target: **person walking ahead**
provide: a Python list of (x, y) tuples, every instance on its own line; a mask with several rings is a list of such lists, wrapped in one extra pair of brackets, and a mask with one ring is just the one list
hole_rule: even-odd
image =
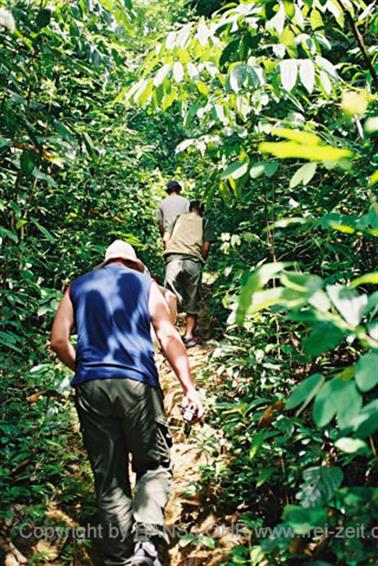
[(168, 228), (177, 216), (189, 212), (189, 200), (186, 198), (181, 196), (182, 186), (176, 181), (175, 180), (168, 182), (166, 190), (168, 195), (160, 204), (156, 212), (156, 216), (158, 221), (159, 229), (161, 236), (163, 237)]
[[(203, 414), (203, 408), (192, 380), (185, 348), (172, 322), (167, 305), (157, 285), (148, 274), (131, 245), (117, 239), (107, 250), (104, 262), (96, 269), (74, 280), (66, 291), (57, 311), (52, 329), (51, 346), (61, 360), (75, 372), (72, 384), (76, 390), (75, 402), (85, 445), (94, 475), (97, 500), (104, 543), (104, 564), (108, 566), (133, 565), (160, 566), (157, 551), (157, 543), (166, 537), (163, 512), (170, 492), (171, 478), (169, 448), (171, 443), (154, 356), (150, 330), (151, 320), (164, 354), (182, 385), (185, 403), (195, 406), (198, 421)], [(128, 470), (129, 453), (132, 457), (132, 467), (137, 479), (135, 495), (132, 501)], [(128, 537), (132, 527), (134, 550), (132, 557), (128, 559)], [(70, 334), (75, 324), (77, 335), (77, 351), (70, 342)]]
[(189, 213), (179, 216), (173, 223), (165, 236), (165, 248), (164, 255), (166, 262), (166, 269), (164, 287), (175, 293), (177, 297), (179, 310), (187, 313), (185, 333), (183, 337), (184, 344), (188, 347), (195, 346), (198, 341), (194, 334), (200, 306), (201, 285), (203, 266), (210, 250), (210, 245), (214, 238), (213, 232), (209, 221), (203, 219), (203, 207), (197, 200), (190, 203)]

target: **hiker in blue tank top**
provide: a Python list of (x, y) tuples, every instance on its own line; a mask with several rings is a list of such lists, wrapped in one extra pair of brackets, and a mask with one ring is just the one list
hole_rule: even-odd
[[(161, 564), (158, 552), (161, 540), (168, 542), (164, 524), (164, 510), (171, 488), (170, 452), (171, 440), (163, 405), (163, 397), (156, 368), (150, 329), (152, 324), (164, 354), (182, 385), (184, 396), (183, 405), (193, 405), (195, 412), (194, 423), (203, 416), (204, 410), (192, 380), (186, 350), (171, 320), (170, 312), (157, 283), (153, 281), (130, 245), (117, 239), (106, 251), (104, 262), (97, 268), (72, 282), (65, 293), (56, 313), (51, 336), (51, 346), (61, 360), (75, 372), (72, 383), (76, 391), (75, 403), (79, 418), (84, 442), (94, 475), (97, 500), (104, 550), (104, 562), (105, 566), (130, 565), (157, 566)], [(131, 493), (128, 464), (131, 453), (132, 467), (137, 479), (134, 498)], [(76, 350), (70, 340), (70, 334), (75, 326), (77, 335)], [(131, 535), (134, 547), (129, 549)]]

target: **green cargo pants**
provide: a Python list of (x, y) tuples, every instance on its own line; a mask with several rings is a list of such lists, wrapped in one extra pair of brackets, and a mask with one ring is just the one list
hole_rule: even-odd
[(202, 262), (198, 258), (176, 254), (169, 254), (166, 259), (167, 260), (164, 284), (165, 287), (176, 295), (178, 302), (179, 311), (194, 315), (199, 313), (200, 307), (202, 274), (203, 268)]
[[(105, 554), (104, 565), (109, 566), (120, 566), (126, 563), (129, 550), (129, 536), (132, 528), (135, 541), (156, 537), (166, 538), (164, 527), (164, 508), (169, 496), (172, 482), (169, 450), (172, 443), (164, 411), (162, 392), (146, 384), (130, 379), (118, 379), (114, 378), (89, 381), (77, 386), (75, 403), (79, 417), (85, 447), (87, 451), (93, 472)], [(133, 499), (129, 479), (129, 455), (131, 455), (132, 468), (136, 475), (136, 486)]]

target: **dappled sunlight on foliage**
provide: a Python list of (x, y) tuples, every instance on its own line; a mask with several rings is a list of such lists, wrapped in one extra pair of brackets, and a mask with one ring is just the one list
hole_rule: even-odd
[[(81, 527), (95, 520), (91, 476), (73, 410), (69, 371), (56, 362), (48, 343), (53, 314), (69, 282), (99, 263), (109, 242), (120, 237), (133, 245), (153, 276), (162, 281), (164, 265), (155, 212), (168, 179), (179, 178), (186, 196), (202, 199), (218, 234), (209, 258), (200, 329), (206, 343), (189, 354), (208, 407), (205, 425), (197, 425), (189, 444), (194, 456), (186, 456), (173, 378), (160, 359), (169, 414), (177, 445), (178, 486), (168, 512), (170, 522), (183, 525), (183, 534), (172, 542), (171, 564), (275, 565), (362, 566), (375, 563), (372, 529), (378, 518), (377, 480), (378, 276), (375, 253), (378, 226), (376, 137), (378, 130), (377, 10), (375, 4), (361, 0), (249, 1), (238, 2), (93, 0), (40, 2), (0, 0), (0, 133), (1, 351), (4, 359), (1, 369), (0, 557), (12, 564), (99, 564), (95, 541), (68, 539), (56, 545), (20, 536), (20, 525)], [(221, 538), (205, 526), (224, 524), (233, 533)]]

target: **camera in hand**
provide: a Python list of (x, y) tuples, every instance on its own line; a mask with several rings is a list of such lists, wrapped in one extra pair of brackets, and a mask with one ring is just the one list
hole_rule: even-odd
[(188, 436), (190, 432), (192, 422), (195, 417), (197, 412), (195, 406), (191, 404), (190, 404), (184, 407), (183, 408), (184, 429), (184, 432), (186, 436)]

